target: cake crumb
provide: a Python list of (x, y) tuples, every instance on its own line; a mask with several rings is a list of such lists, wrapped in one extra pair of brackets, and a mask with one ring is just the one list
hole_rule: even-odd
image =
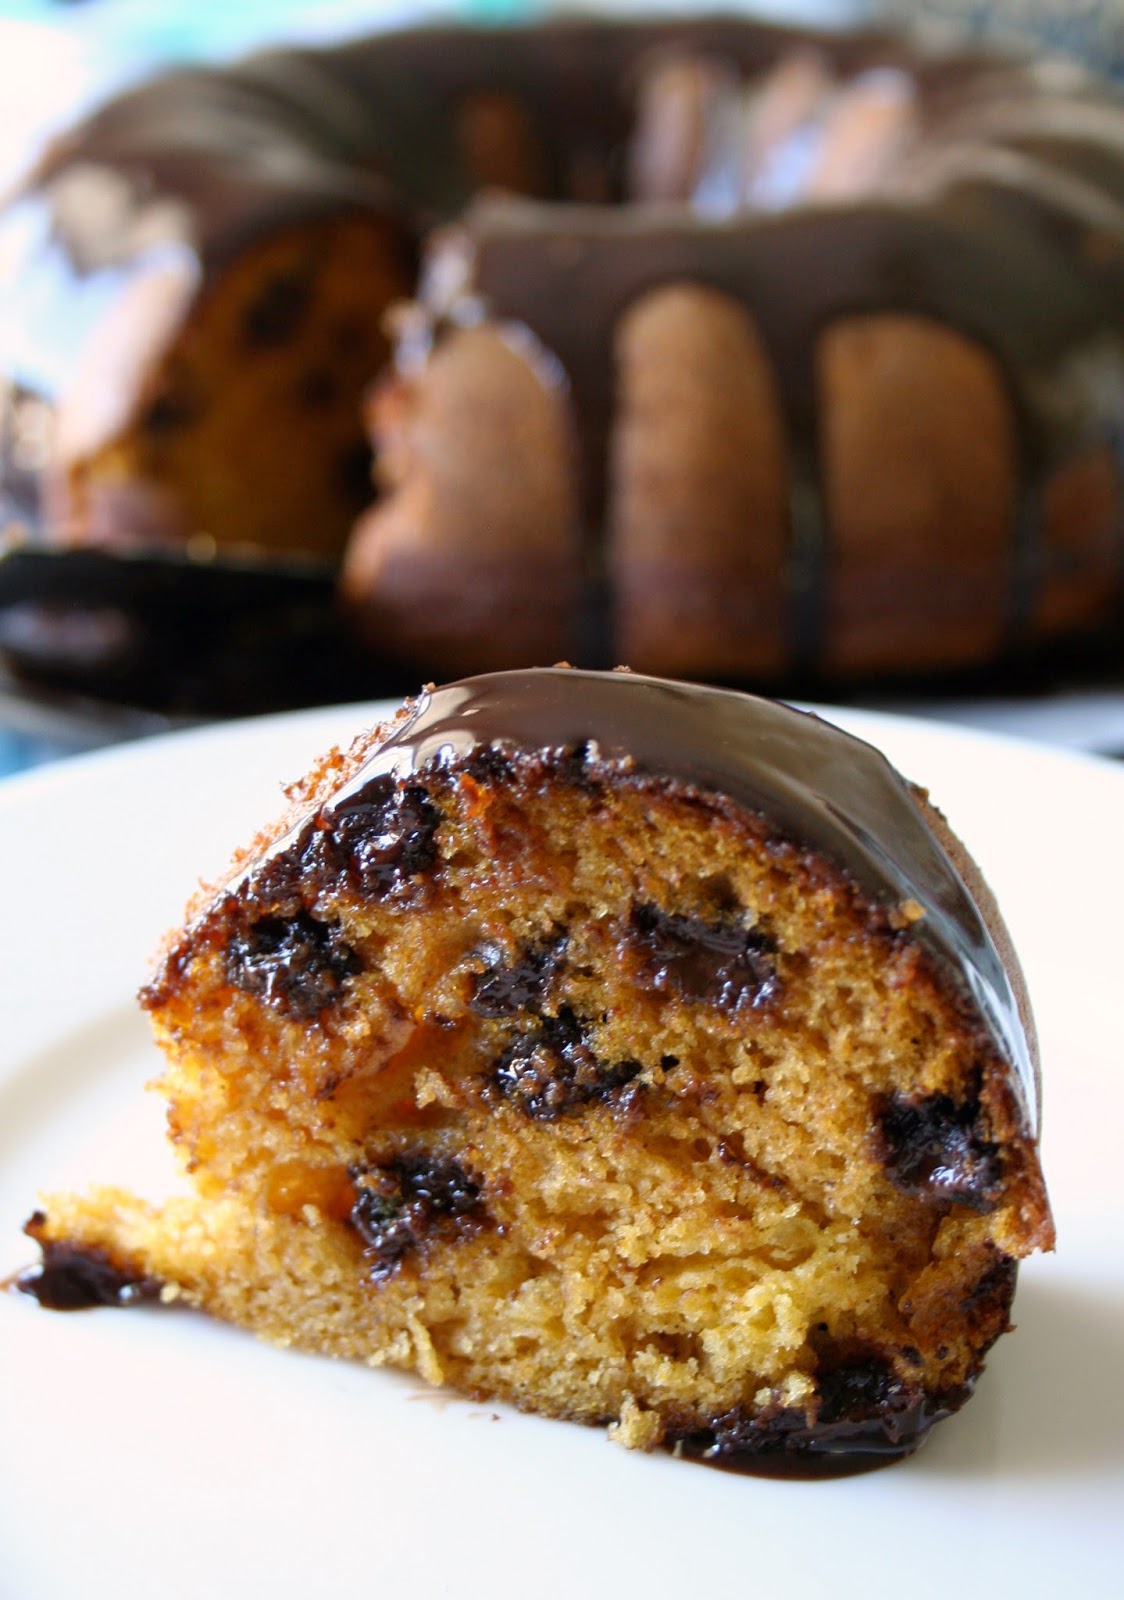
[(924, 918), (926, 914), (923, 906), (915, 898), (908, 898), (901, 901), (890, 915), (890, 921), (892, 926), (899, 930), (912, 925)]
[(664, 1432), (663, 1423), (656, 1412), (643, 1409), (631, 1395), (626, 1395), (622, 1404), (619, 1420), (609, 1426), (609, 1437), (626, 1448), (650, 1451), (661, 1443)]
[(446, 1375), (428, 1330), (418, 1316), (412, 1314), (409, 1318), (409, 1331), (413, 1343), (415, 1368), (425, 1381), (437, 1388), (445, 1384)]

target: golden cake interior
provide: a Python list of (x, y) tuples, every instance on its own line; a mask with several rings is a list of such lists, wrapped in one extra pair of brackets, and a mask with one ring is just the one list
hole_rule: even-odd
[(1036, 1161), (999, 1057), (912, 931), (917, 906), (880, 911), (842, 874), (728, 800), (666, 781), (602, 769), (579, 753), (515, 757), (490, 751), (398, 784), (378, 777), (272, 844), (178, 939), (145, 997), (165, 1052), (170, 1127), (196, 1191), (154, 1209), (114, 1189), (48, 1200), (36, 1236), (100, 1251), (120, 1269), (279, 1343), (413, 1369), (429, 1379), (559, 1417), (618, 1422), (625, 1442), (647, 1446), (682, 1438), (740, 1445), (799, 1416), (823, 1424), (917, 1403), (955, 1408), (1007, 1318), (1016, 1258), (1049, 1241), (1049, 1219)]
[[(371, 457), (360, 417), (363, 390), (389, 354), (380, 318), (388, 301), (409, 291), (414, 269), (412, 251), (397, 220), (355, 212), (280, 230), (239, 254), (219, 280), (205, 286), (185, 325), (172, 335), (156, 312), (152, 279), (139, 273), (119, 309), (119, 322), (90, 347), (59, 415), (59, 458), (49, 488), (53, 519), (73, 542), (122, 547), (206, 536), (220, 546), (244, 546), (336, 558), (370, 493)], [(131, 413), (115, 427), (102, 422), (105, 393), (128, 387), (126, 378), (142, 385)]]

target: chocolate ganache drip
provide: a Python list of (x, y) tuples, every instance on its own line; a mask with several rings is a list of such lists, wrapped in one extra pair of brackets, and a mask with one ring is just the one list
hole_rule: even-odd
[(1035, 1133), (1038, 1103), (1036, 1064), (1008, 972), (977, 904), (902, 779), (879, 751), (813, 715), (747, 694), (620, 671), (607, 673), (558, 668), (483, 675), (424, 692), (332, 803), (335, 808), (380, 775), (402, 784), (430, 766), (458, 763), (484, 747), (555, 751), (585, 748), (588, 760), (626, 772), (669, 778), (724, 795), (746, 809), (766, 815), (781, 831), (820, 850), (888, 910), (913, 902), (913, 934), (955, 978), (978, 1010), (999, 1053), (1009, 1062), (1021, 1092), (1028, 1134)]

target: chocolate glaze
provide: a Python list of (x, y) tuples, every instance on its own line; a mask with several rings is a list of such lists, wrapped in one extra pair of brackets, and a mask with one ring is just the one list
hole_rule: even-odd
[[(778, 831), (825, 854), (889, 911), (911, 901), (924, 913), (911, 924), (911, 934), (951, 972), (1011, 1070), (1012, 1086), (1022, 1104), (1027, 1134), (1034, 1135), (1038, 1103), (1037, 1068), (1010, 978), (979, 908), (931, 830), (905, 782), (877, 750), (813, 716), (751, 695), (624, 672), (602, 673), (559, 668), (482, 675), (423, 693), (331, 803), (330, 814), (343, 813), (375, 779), (391, 776), (401, 787), (429, 767), (460, 762), (493, 745), (527, 751), (585, 748), (586, 760), (628, 772), (670, 778), (727, 796), (738, 805), (766, 816)], [(271, 848), (280, 852), (293, 842), (289, 834)]]
[(500, 319), (524, 324), (558, 359), (569, 383), (583, 463), (586, 516), (591, 530), (600, 529), (606, 491), (606, 448), (617, 389), (612, 332), (629, 304), (664, 283), (690, 282), (718, 289), (748, 307), (771, 360), (788, 441), (790, 488), (788, 583), (793, 662), (803, 669), (814, 668), (829, 570), (831, 530), (823, 499), (816, 349), (824, 327), (846, 316), (897, 312), (932, 317), (978, 341), (996, 356), (1010, 391), (1019, 446), (1024, 499), (1016, 511), (1009, 636), (1014, 643), (1049, 567), (1041, 558), (1041, 485), (1091, 440), (1115, 444), (1122, 380), (1116, 307), (1124, 281), (1124, 210), (1113, 206), (1112, 282), (1102, 281), (1083, 263), (1081, 240), (1095, 232), (1093, 216), (1045, 210), (1040, 196), (1029, 197), (1038, 215), (1058, 222), (1027, 235), (971, 194), (951, 189), (927, 201), (889, 197), (831, 210), (799, 207), (775, 216), (683, 224), (661, 208), (563, 208), (523, 200), (487, 199), (472, 206), (463, 224), (474, 248), (468, 288)]
[[(735, 60), (746, 73), (762, 70), (802, 38), (794, 31), (715, 22), (620, 25), (569, 21), (526, 28), (424, 28), (373, 37), (326, 50), (283, 49), (260, 52), (231, 67), (181, 67), (117, 95), (51, 142), (0, 213), (8, 246), (24, 263), (3, 285), (16, 321), (31, 328), (21, 347), (35, 350), (35, 372), (17, 370), (12, 353), (0, 347), (0, 368), (49, 394), (62, 384), (87, 333), (131, 276), (168, 257), (194, 259), (199, 290), (252, 240), (294, 223), (356, 207), (399, 214), (408, 232), (457, 216), (471, 197), (472, 185), (457, 144), (456, 119), (460, 104), (479, 89), (517, 94), (531, 110), (554, 177), (551, 199), (579, 199), (568, 168), (589, 159), (604, 171), (607, 196), (619, 189), (620, 149), (628, 133), (634, 75), (644, 57), (675, 42)], [(830, 45), (843, 70), (856, 70), (876, 48), (901, 50), (870, 34)]]
[[(1070, 73), (1065, 86), (1068, 115), (1059, 115), (1056, 87), (1016, 60), (972, 52), (932, 53), (886, 32), (821, 33), (726, 18), (625, 23), (573, 19), (508, 28), (421, 28), (362, 39), (324, 50), (295, 49), (260, 52), (233, 66), (178, 68), (116, 96), (54, 141), (13, 194), (14, 210), (38, 207), (35, 250), (56, 249), (66, 261), (56, 290), (30, 308), (38, 335), (48, 334), (76, 280), (150, 261), (155, 251), (175, 246), (196, 254), (203, 285), (251, 239), (293, 222), (357, 206), (378, 211), (398, 210), (411, 230), (459, 216), (473, 193), (456, 138), (457, 109), (477, 90), (511, 94), (527, 105), (554, 177), (549, 202), (582, 200), (573, 170), (592, 159), (602, 170), (605, 197), (622, 199), (623, 150), (632, 124), (636, 83), (647, 60), (673, 49), (728, 63), (748, 79), (763, 73), (796, 50), (816, 49), (843, 80), (875, 65), (902, 69), (916, 85), (929, 142), (947, 125), (961, 149), (973, 124), (964, 120), (1002, 82), (1009, 110), (1006, 125), (987, 129), (990, 139), (1018, 141), (1039, 126), (1043, 103), (1054, 103), (1052, 161), (1063, 170), (1082, 159), (1073, 136), (1102, 105), (1107, 91), (1079, 73)], [(690, 236), (704, 226), (684, 207), (675, 226)], [(750, 263), (742, 274), (742, 286), (754, 284), (761, 270)], [(1038, 302), (1039, 320), (1053, 320), (1046, 301)], [(821, 207), (797, 207), (798, 214), (825, 215)], [(939, 204), (932, 183), (925, 208)], [(583, 208), (588, 221), (604, 208)]]
[[(248, 242), (288, 225), (353, 209), (397, 216), (405, 240), (464, 213), (474, 189), (458, 141), (458, 113), (473, 93), (510, 93), (526, 111), (541, 149), (547, 206), (491, 205), (472, 210), (465, 228), (476, 257), (468, 297), (503, 319), (530, 327), (560, 361), (574, 399), (590, 545), (589, 611), (599, 632), (598, 607), (614, 323), (627, 302), (657, 283), (683, 277), (728, 291), (751, 309), (778, 377), (791, 472), (788, 592), (789, 673), (815, 673), (823, 635), (832, 541), (820, 466), (815, 360), (818, 334), (837, 315), (900, 309), (938, 318), (995, 351), (1009, 386), (1022, 458), (1023, 500), (1013, 518), (1008, 633), (1012, 646), (1027, 636), (1053, 558), (1043, 543), (1043, 487), (1051, 472), (1084, 449), (1106, 444), (1120, 456), (1124, 373), (1118, 342), (1124, 273), (1124, 180), (1112, 150), (1120, 109), (1109, 88), (1081, 73), (979, 52), (934, 53), (887, 33), (826, 34), (727, 18), (625, 23), (573, 20), (498, 29), (430, 27), (358, 40), (329, 50), (267, 50), (232, 67), (179, 69), (117, 96), (52, 143), (0, 217), (0, 258), (12, 239), (22, 264), (3, 286), (19, 344), (0, 351), (0, 370), (43, 396), (64, 392), (86, 336), (136, 275), (173, 270), (183, 278), (182, 303), (159, 337), (170, 340), (217, 274)], [(714, 225), (681, 206), (669, 213), (584, 203), (622, 200), (637, 82), (652, 57), (677, 49), (757, 77), (799, 49), (817, 50), (841, 81), (877, 65), (906, 73), (914, 86), (922, 132), (871, 204), (839, 210), (804, 204), (784, 214)], [(611, 660), (596, 639), (580, 652), (588, 660)], [(3, 420), (0, 416), (0, 517), (4, 512)], [(1124, 519), (1117, 586), (1124, 595)]]
[(972, 1385), (966, 1385), (953, 1396), (928, 1399), (917, 1392), (884, 1415), (811, 1422), (802, 1410), (782, 1409), (755, 1419), (732, 1412), (704, 1427), (686, 1429), (668, 1437), (667, 1443), (676, 1453), (728, 1472), (765, 1477), (826, 1477), (847, 1476), (876, 1469), (913, 1453), (924, 1441), (931, 1427), (951, 1414), (969, 1397)]

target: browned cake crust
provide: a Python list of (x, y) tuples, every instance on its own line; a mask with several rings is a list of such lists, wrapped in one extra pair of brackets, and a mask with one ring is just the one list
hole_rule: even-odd
[[(221, 887), (200, 896), (143, 996), (165, 1055), (170, 1130), (194, 1191), (156, 1208), (114, 1189), (48, 1198), (28, 1229), (44, 1246), (44, 1268), (26, 1284), (47, 1304), (181, 1298), (279, 1343), (414, 1369), (428, 1379), (557, 1417), (612, 1425), (629, 1445), (677, 1444), (708, 1459), (810, 1464), (901, 1455), (967, 1397), (992, 1341), (1007, 1328), (1017, 1260), (1053, 1240), (1035, 1142), (1034, 1042), (1020, 977), (993, 903), (938, 816), (867, 748), (793, 711), (631, 675), (504, 673), (439, 690), (315, 769)], [(815, 773), (834, 763), (842, 827), (820, 814)], [(886, 821), (871, 855), (852, 811), (870, 803)], [(725, 787), (697, 781), (712, 757)], [(937, 840), (963, 862), (970, 895)]]

